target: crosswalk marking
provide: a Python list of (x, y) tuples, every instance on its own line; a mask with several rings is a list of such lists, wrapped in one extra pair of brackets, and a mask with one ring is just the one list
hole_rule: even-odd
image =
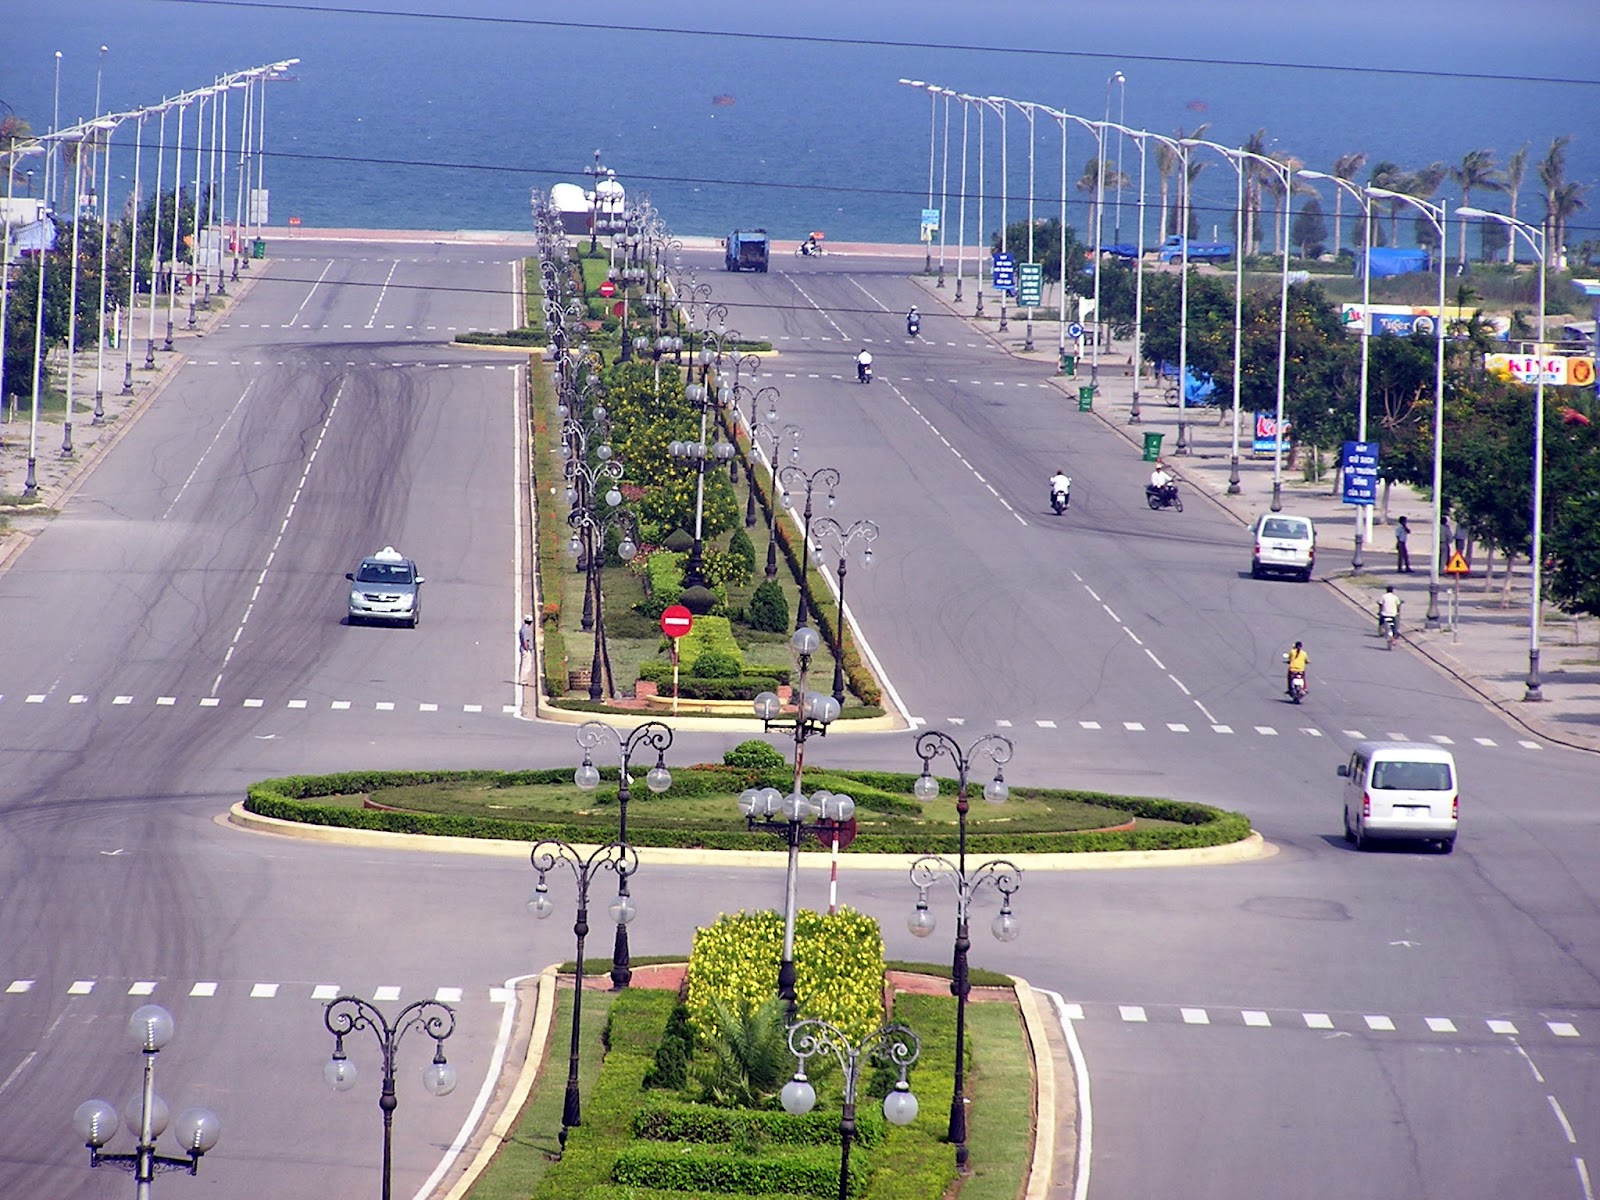
[(1314, 1029), (1333, 1029), (1334, 1025), (1329, 1015), (1325, 1013), (1303, 1013), (1302, 1017), (1307, 1027)]
[(374, 1000), (380, 1002), (391, 1002), (399, 1000), (401, 992), (400, 988), (396, 986), (379, 986), (374, 993)]
[(1255, 1010), (1244, 1010), (1241, 1014), (1244, 1024), (1251, 1027), (1270, 1027), (1271, 1023), (1269, 1016), (1265, 1011)]
[(1560, 1037), (1579, 1037), (1579, 1032), (1574, 1024), (1566, 1022), (1547, 1022), (1547, 1026), (1554, 1035)]
[(1131, 732), (1144, 732), (1145, 726), (1141, 722), (1124, 721), (1123, 724), (1125, 729)]
[(92, 993), (96, 982), (92, 980), (76, 980), (68, 989), (68, 995), (87, 995)]
[(457, 987), (441, 987), (435, 990), (434, 999), (442, 1003), (461, 1003), (464, 989)]
[(352, 703), (347, 700), (335, 700), (331, 702), (331, 709), (340, 711), (350, 709)]
[(306, 709), (308, 702), (304, 699), (292, 699), (287, 702), (287, 707), (291, 709)]
[(243, 701), (243, 707), (248, 708), (262, 708), (265, 702), (259, 698), (248, 698)]
[(195, 982), (189, 993), (190, 997), (199, 998), (213, 997), (217, 994), (218, 982)]
[(5, 991), (9, 994), (14, 994), (25, 993), (29, 991), (33, 988), (35, 981), (30, 979), (19, 979), (11, 982)]
[(1205, 1009), (1195, 1008), (1182, 1008), (1180, 1011), (1185, 1024), (1204, 1025), (1209, 1024), (1209, 1015)]
[(340, 990), (337, 985), (329, 984), (323, 984), (313, 987), (312, 998), (316, 1000), (328, 1001), (337, 998)]
[(1456, 1027), (1452, 1019), (1439, 1017), (1427, 1017), (1426, 1022), (1431, 1031), (1444, 1033), (1451, 1032), (1456, 1032)]
[(1177, 733), (1185, 733), (1189, 732), (1189, 725), (1182, 723), (1172, 723), (1170, 722), (1166, 724), (1169, 731)]
[(1122, 1020), (1126, 1022), (1146, 1022), (1148, 1018), (1145, 1009), (1141, 1006), (1126, 1006), (1118, 1006)]
[(1056, 722), (1052, 720), (1039, 719), (1035, 723), (1039, 728), (1050, 729), (1058, 728)]
[(156, 981), (136, 981), (129, 987), (128, 994), (131, 996), (148, 996), (153, 994), (157, 986)]
[(279, 987), (278, 983), (257, 983), (252, 986), (250, 993), (251, 998), (275, 998)]
[(202, 697), (199, 702), (200, 707), (216, 707), (220, 705), (220, 699), (217, 697)]
[(1506, 1035), (1515, 1035), (1518, 1031), (1517, 1026), (1509, 1020), (1497, 1019), (1491, 1019), (1486, 1022), (1491, 1032)]
[(1213, 733), (1224, 734), (1232, 734), (1233, 730), (1230, 725), (1222, 724), (1214, 724), (1211, 726)]
[(1477, 744), (1489, 747), (1493, 747), (1497, 745), (1494, 739), (1485, 737), (1476, 737), (1473, 739)]
[(1081, 728), (1092, 731), (1101, 729), (1102, 727), (1100, 723), (1096, 721), (1084, 720), (1080, 720), (1079, 724)]
[(1277, 730), (1272, 727), (1256, 725), (1254, 728), (1257, 733), (1263, 736), (1277, 736)]
[(1396, 1027), (1392, 1019), (1387, 1016), (1379, 1015), (1366, 1015), (1364, 1019), (1369, 1029), (1376, 1031), (1394, 1031)]

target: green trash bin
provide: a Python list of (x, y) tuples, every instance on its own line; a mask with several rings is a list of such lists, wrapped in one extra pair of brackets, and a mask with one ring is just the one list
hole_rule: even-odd
[(1073, 378), (1076, 374), (1077, 358), (1075, 354), (1063, 351), (1060, 355), (1060, 373)]
[(1147, 432), (1143, 433), (1143, 460), (1151, 462), (1159, 460), (1161, 452), (1161, 444), (1164, 436), (1162, 432)]
[(1080, 412), (1091, 412), (1095, 388), (1091, 385), (1083, 385), (1078, 388), (1078, 406)]
[(266, 252), (266, 243), (264, 239), (258, 238), (253, 240), (252, 251), (252, 257), (255, 259), (264, 259)]

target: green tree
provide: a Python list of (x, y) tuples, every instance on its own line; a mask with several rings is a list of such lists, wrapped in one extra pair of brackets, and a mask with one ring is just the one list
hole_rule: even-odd
[(1298, 247), (1301, 258), (1314, 258), (1323, 253), (1325, 240), (1328, 235), (1327, 225), (1319, 199), (1313, 196), (1308, 198), (1294, 218), (1291, 228), (1291, 235), (1294, 245)]

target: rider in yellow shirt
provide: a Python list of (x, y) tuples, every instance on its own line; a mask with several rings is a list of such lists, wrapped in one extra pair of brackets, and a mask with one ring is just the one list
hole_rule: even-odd
[(1283, 680), (1283, 690), (1293, 693), (1294, 689), (1294, 675), (1306, 675), (1306, 668), (1310, 663), (1310, 656), (1300, 642), (1296, 642), (1292, 651), (1284, 656), (1282, 660), (1291, 664), (1287, 674)]
[(1285, 659), (1287, 664), (1286, 687), (1286, 692), (1292, 693), (1292, 680), (1294, 675), (1298, 673), (1303, 675), (1307, 669), (1309, 661), (1309, 655), (1304, 649), (1302, 643), (1298, 641), (1294, 643), (1293, 649), (1286, 654)]

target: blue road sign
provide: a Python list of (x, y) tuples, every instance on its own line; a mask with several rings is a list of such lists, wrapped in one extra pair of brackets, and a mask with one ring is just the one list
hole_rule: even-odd
[(992, 285), (995, 289), (1007, 292), (1014, 292), (1016, 283), (1016, 264), (1014, 256), (1007, 253), (996, 253), (992, 260)]
[(1376, 498), (1380, 444), (1376, 442), (1345, 441), (1343, 445), (1343, 458), (1344, 468), (1342, 500), (1344, 504), (1363, 505), (1374, 505)]

